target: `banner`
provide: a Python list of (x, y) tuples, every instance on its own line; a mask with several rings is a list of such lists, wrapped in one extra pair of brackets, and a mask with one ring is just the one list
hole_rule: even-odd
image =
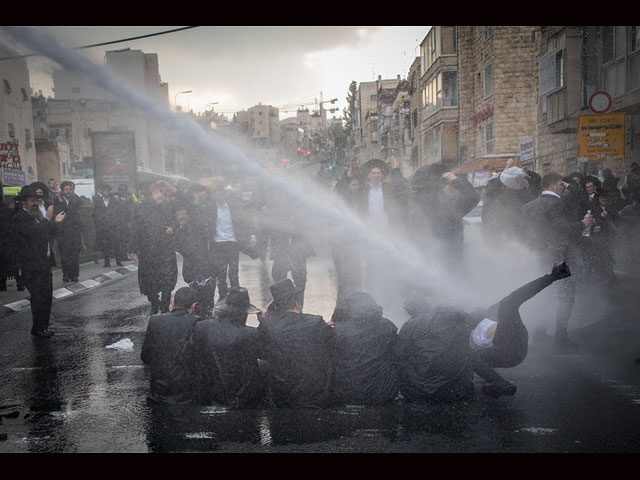
[(578, 115), (578, 159), (583, 158), (590, 162), (596, 162), (624, 160), (625, 156), (625, 113)]
[(114, 192), (120, 184), (126, 184), (130, 192), (136, 192), (136, 162), (134, 132), (91, 132), (94, 166), (94, 178), (96, 189), (101, 185), (107, 183)]

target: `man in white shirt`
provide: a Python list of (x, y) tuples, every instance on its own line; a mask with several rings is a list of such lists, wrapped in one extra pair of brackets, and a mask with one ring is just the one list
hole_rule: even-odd
[(214, 258), (214, 268), (219, 297), (218, 302), (226, 297), (228, 289), (227, 276), (231, 287), (239, 287), (239, 262), (240, 244), (246, 235), (250, 235), (250, 243), (252, 247), (256, 244), (255, 228), (248, 228), (252, 231), (247, 231), (248, 226), (242, 217), (242, 214), (234, 204), (230, 205), (226, 197), (224, 186), (220, 185), (214, 189), (215, 209), (215, 217), (214, 246), (213, 250)]

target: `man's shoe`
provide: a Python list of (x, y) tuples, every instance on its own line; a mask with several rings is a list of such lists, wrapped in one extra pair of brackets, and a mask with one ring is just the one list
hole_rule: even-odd
[(76, 284), (79, 280), (77, 277), (75, 278), (70, 279), (71, 282), (76, 282)]
[(482, 392), (486, 395), (496, 398), (502, 396), (512, 396), (516, 393), (517, 387), (509, 382), (505, 381), (500, 383), (485, 385), (482, 388)]
[(122, 261), (117, 260), (119, 261), (116, 261), (116, 265), (119, 266), (123, 266), (121, 262)]
[(54, 336), (55, 332), (53, 331), (48, 330), (48, 329), (49, 328), (45, 329), (45, 332), (51, 336)]
[(45, 339), (49, 339), (53, 334), (50, 332), (46, 330), (31, 330), (31, 335), (35, 337)]

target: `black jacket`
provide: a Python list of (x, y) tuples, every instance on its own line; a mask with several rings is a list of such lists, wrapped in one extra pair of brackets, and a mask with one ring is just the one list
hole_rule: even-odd
[(81, 199), (76, 195), (74, 194), (70, 197), (68, 205), (63, 196), (62, 200), (60, 200), (56, 197), (53, 204), (54, 208), (53, 214), (55, 218), (60, 212), (64, 211), (66, 214), (64, 220), (58, 225), (58, 241), (80, 241), (83, 225), (80, 213), (81, 203)]
[(382, 309), (367, 294), (359, 292), (346, 298), (339, 303), (333, 315), (336, 359), (336, 367), (334, 381), (334, 390), (337, 401), (347, 404), (383, 404), (394, 400), (399, 392), (399, 383), (397, 371), (393, 361), (394, 350), (397, 338), (397, 327), (389, 320), (382, 316)]
[(193, 372), (194, 390), (198, 392), (198, 401), (209, 405), (213, 403), (236, 408), (257, 407), (263, 402), (265, 393), (258, 366), (258, 329), (235, 323), (220, 313), (216, 318), (203, 320), (196, 324), (191, 338), (188, 355), (190, 368)]
[(563, 259), (568, 252), (568, 248), (576, 244), (579, 240), (584, 227), (583, 221), (576, 221), (572, 216), (565, 201), (561, 198), (550, 194), (541, 194), (538, 198), (524, 205), (522, 211), (523, 229), (527, 243), (536, 250), (548, 256), (554, 261)]
[(150, 388), (148, 397), (156, 401), (164, 403), (188, 403), (193, 398), (191, 375), (188, 368), (186, 352), (191, 334), (198, 318), (183, 309), (174, 309), (172, 312), (153, 316), (149, 320), (144, 338), (141, 354), (142, 361), (150, 367)]
[[(20, 209), (12, 218), (12, 223), (14, 234), (16, 252), (19, 268), (23, 271), (30, 271), (39, 272), (48, 270), (55, 264), (55, 260), (53, 250), (51, 246), (52, 241), (57, 231), (57, 225), (53, 220), (50, 222), (45, 218), (38, 221), (28, 212), (24, 209)], [(48, 258), (47, 254), (48, 250), (50, 254)]]
[(264, 360), (268, 366), (268, 389), (271, 402), (277, 406), (292, 407), (319, 407), (328, 405), (332, 402), (331, 395), (331, 385), (334, 368), (334, 333), (332, 328), (323, 320), (322, 316), (287, 311), (283, 313), (263, 317), (258, 328), (261, 350), (260, 359)]

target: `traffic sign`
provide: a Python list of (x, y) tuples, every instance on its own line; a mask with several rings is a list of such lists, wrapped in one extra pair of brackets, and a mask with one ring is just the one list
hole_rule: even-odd
[(611, 96), (606, 92), (602, 91), (598, 91), (591, 95), (589, 102), (589, 106), (591, 110), (595, 113), (600, 114), (605, 113), (611, 108), (612, 102)]

